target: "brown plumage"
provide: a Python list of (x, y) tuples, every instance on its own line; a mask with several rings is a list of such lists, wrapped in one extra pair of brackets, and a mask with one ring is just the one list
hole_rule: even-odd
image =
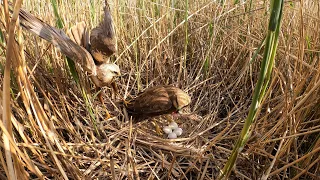
[(105, 7), (104, 10), (104, 18), (100, 25), (93, 29), (90, 36), (85, 23), (83, 22), (77, 24), (68, 31), (68, 36), (61, 30), (51, 26), (22, 9), (20, 11), (20, 24), (29, 31), (50, 42), (64, 54), (71, 59), (80, 65), (80, 67), (87, 71), (94, 84), (98, 87), (108, 86), (114, 82), (114, 78), (120, 75), (120, 70), (117, 65), (109, 61), (109, 57), (116, 52), (116, 40), (109, 8)]
[(117, 51), (116, 41), (114, 29), (112, 21), (112, 17), (110, 13), (109, 8), (106, 3), (106, 5), (104, 8), (104, 19), (105, 20), (101, 21), (100, 25), (93, 29), (92, 29), (90, 37), (91, 45), (91, 53), (96, 61), (99, 63), (101, 63), (105, 62), (106, 57), (107, 58)]
[(149, 115), (158, 115), (170, 113), (176, 111), (178, 111), (186, 106), (190, 104), (191, 100), (190, 96), (186, 93), (180, 89), (176, 87), (168, 85), (169, 86), (158, 86), (147, 89), (126, 105), (126, 107), (129, 113), (134, 116)]

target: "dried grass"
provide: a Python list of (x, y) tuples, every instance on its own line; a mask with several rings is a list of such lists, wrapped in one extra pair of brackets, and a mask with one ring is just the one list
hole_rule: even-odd
[[(11, 110), (12, 133), (1, 124), (0, 129), (9, 139), (13, 148), (11, 154), (15, 156), (14, 170), (21, 179), (47, 178), (52, 179), (215, 179), (226, 162), (243, 125), (243, 121), (247, 116), (254, 87), (258, 76), (261, 52), (254, 63), (249, 62), (254, 52), (265, 36), (268, 19), (268, 3), (254, 2), (249, 13), (249, 4), (233, 5), (227, 3), (223, 5), (210, 1), (189, 1), (188, 18), (188, 44), (185, 50), (184, 2), (158, 1), (115, 1), (111, 3), (118, 39), (118, 54), (112, 59), (117, 61), (124, 75), (119, 81), (121, 95), (131, 98), (147, 87), (162, 84), (175, 84), (188, 92), (192, 98), (192, 103), (188, 111), (194, 117), (190, 119), (181, 118), (176, 121), (184, 130), (182, 137), (174, 140), (169, 140), (156, 134), (150, 119), (137, 123), (125, 115), (115, 99), (110, 96), (105, 97), (109, 111), (113, 114), (113, 118), (105, 120), (105, 110), (95, 97), (94, 88), (82, 72), (79, 73), (88, 93), (94, 116), (90, 116), (81, 91), (72, 79), (64, 57), (51, 45), (28, 33), (24, 33), (24, 41), (15, 41), (11, 87)], [(229, 178), (233, 179), (256, 179), (260, 178), (281, 179), (317, 179), (319, 175), (320, 146), (319, 75), (320, 70), (319, 47), (320, 3), (316, 0), (305, 0), (302, 7), (299, 2), (286, 2), (285, 7), (276, 63), (260, 114), (257, 118), (251, 138), (237, 160), (237, 164)], [(79, 21), (85, 20), (92, 27), (98, 23), (102, 10), (102, 1), (94, 1), (94, 8), (90, 9), (88, 0), (84, 3), (70, 0), (65, 2), (59, 2), (59, 12), (67, 28)], [(50, 1), (27, 1), (21, 6), (53, 26), (56, 22)], [(5, 155), (6, 145), (1, 141), (0, 170), (9, 175)], [(0, 42), (0, 67), (4, 67), (8, 41)], [(4, 17), (2, 12), (0, 28), (7, 40), (7, 30)], [(153, 118), (162, 126), (167, 124), (167, 116)], [(181, 60), (186, 62), (180, 73), (179, 69)], [(3, 88), (3, 74), (1, 74), (0, 87)], [(94, 118), (99, 133), (95, 132)], [(0, 179), (7, 179), (6, 175), (1, 175)], [(1, 103), (4, 97), (1, 92)]]

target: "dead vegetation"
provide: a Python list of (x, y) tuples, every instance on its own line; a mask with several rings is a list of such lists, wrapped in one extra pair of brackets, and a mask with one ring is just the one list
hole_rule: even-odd
[[(262, 51), (258, 53), (256, 60), (250, 63), (252, 56), (263, 40), (267, 31), (269, 3), (262, 1), (254, 1), (250, 9), (250, 4), (220, 4), (215, 1), (190, 1), (187, 10), (184, 1), (115, 1), (110, 3), (113, 13), (118, 41), (118, 52), (112, 59), (120, 66), (123, 76), (118, 82), (121, 94), (125, 97), (133, 97), (147, 87), (163, 84), (173, 84), (187, 91), (193, 99), (188, 111), (194, 115), (188, 119), (181, 118), (176, 121), (184, 130), (180, 139), (171, 140), (156, 135), (153, 125), (149, 120), (136, 123), (124, 115), (122, 108), (118, 105), (119, 99), (114, 99), (107, 89), (105, 99), (109, 111), (114, 116), (110, 119), (105, 119), (105, 110), (98, 100), (92, 84), (83, 72), (79, 70), (80, 84), (76, 83), (71, 75), (64, 56), (50, 44), (16, 27), (15, 33), (16, 41), (11, 42), (11, 57), (7, 53), (10, 38), (3, 7), (1, 7), (1, 29), (3, 40), (0, 45), (1, 90), (5, 85), (3, 75), (6, 57), (12, 60), (10, 96), (1, 95), (1, 110), (4, 106), (4, 99), (10, 97), (11, 121), (2, 117), (1, 130), (4, 139), (0, 142), (1, 179), (6, 179), (12, 172), (21, 179), (47, 178), (52, 179), (216, 179), (229, 156), (241, 130), (251, 102), (253, 90), (258, 76)], [(320, 146), (319, 76), (320, 68), (319, 49), (320, 3), (316, 0), (305, 0), (302, 5), (298, 2), (286, 2), (285, 5), (276, 61), (269, 87), (254, 126), (253, 132), (247, 144), (238, 159), (230, 179), (315, 179), (319, 178)], [(84, 20), (92, 27), (97, 24), (102, 13), (103, 1), (81, 1), (58, 1), (59, 13), (66, 29), (76, 23)], [(51, 1), (25, 1), (22, 7), (51, 25), (57, 24)], [(166, 116), (154, 118), (161, 125), (167, 125)], [(12, 156), (12, 167), (8, 162), (8, 153)], [(88, 102), (83, 97), (87, 92)]]

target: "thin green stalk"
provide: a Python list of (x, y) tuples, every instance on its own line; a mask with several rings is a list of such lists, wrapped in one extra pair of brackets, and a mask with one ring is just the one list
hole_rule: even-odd
[(4, 37), (2, 31), (0, 29), (0, 43), (3, 43), (4, 41)]
[(254, 121), (257, 116), (258, 109), (264, 96), (269, 83), (275, 59), (276, 52), (278, 43), (278, 39), (282, 16), (283, 0), (272, 0), (271, 3), (271, 13), (269, 23), (269, 28), (268, 34), (266, 40), (266, 44), (264, 52), (263, 60), (261, 65), (261, 69), (258, 81), (254, 91), (253, 98), (249, 111), (249, 113), (247, 117), (239, 138), (235, 145), (235, 146), (229, 158), (222, 171), (222, 173), (219, 179), (228, 178), (239, 154), (243, 148), (251, 134), (251, 128)]
[(92, 24), (96, 23), (96, 18), (95, 9), (95, 5), (94, 0), (90, 0), (90, 8), (91, 22)]
[[(54, 14), (56, 18), (56, 23), (58, 28), (62, 29), (64, 26), (64, 24), (59, 14), (58, 7), (56, 0), (51, 0), (52, 5), (54, 12)], [(67, 56), (67, 62), (69, 69), (70, 67), (70, 72), (72, 76), (78, 85), (79, 81), (79, 76), (76, 70), (74, 61), (73, 61), (69, 58)]]
[(210, 23), (209, 26), (209, 38), (210, 40), (209, 45), (209, 49), (206, 54), (205, 58), (205, 62), (204, 62), (202, 67), (202, 71), (205, 76), (206, 77), (207, 77), (209, 70), (210, 65), (211, 67), (209, 57), (211, 51), (213, 47), (213, 42), (214, 36), (213, 38), (214, 32), (213, 27), (213, 23)]
[(249, 63), (251, 63), (249, 64), (253, 63), (260, 52), (263, 46), (265, 45), (266, 41), (266, 36), (262, 42), (261, 40), (261, 44), (260, 42), (259, 46), (255, 51)]
[(64, 27), (63, 23), (64, 24), (59, 14), (58, 7), (56, 0), (51, 0), (52, 5), (54, 12), (54, 14), (56, 18), (56, 23), (58, 27), (58, 28), (62, 29)]

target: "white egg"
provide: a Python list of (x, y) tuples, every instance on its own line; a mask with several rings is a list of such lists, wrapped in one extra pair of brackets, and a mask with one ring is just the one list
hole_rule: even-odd
[(172, 132), (173, 133), (168, 134), (168, 138), (170, 139), (174, 139), (178, 137), (177, 136), (176, 134)]
[(176, 122), (171, 122), (169, 125), (170, 128), (174, 130), (174, 129), (178, 128), (178, 126)]
[(165, 126), (164, 128), (163, 126), (163, 131), (167, 134), (173, 133), (172, 132), (172, 131), (171, 127), (167, 126)]
[(174, 133), (178, 136), (180, 136), (181, 135), (183, 131), (182, 128), (177, 128), (172, 132)]

